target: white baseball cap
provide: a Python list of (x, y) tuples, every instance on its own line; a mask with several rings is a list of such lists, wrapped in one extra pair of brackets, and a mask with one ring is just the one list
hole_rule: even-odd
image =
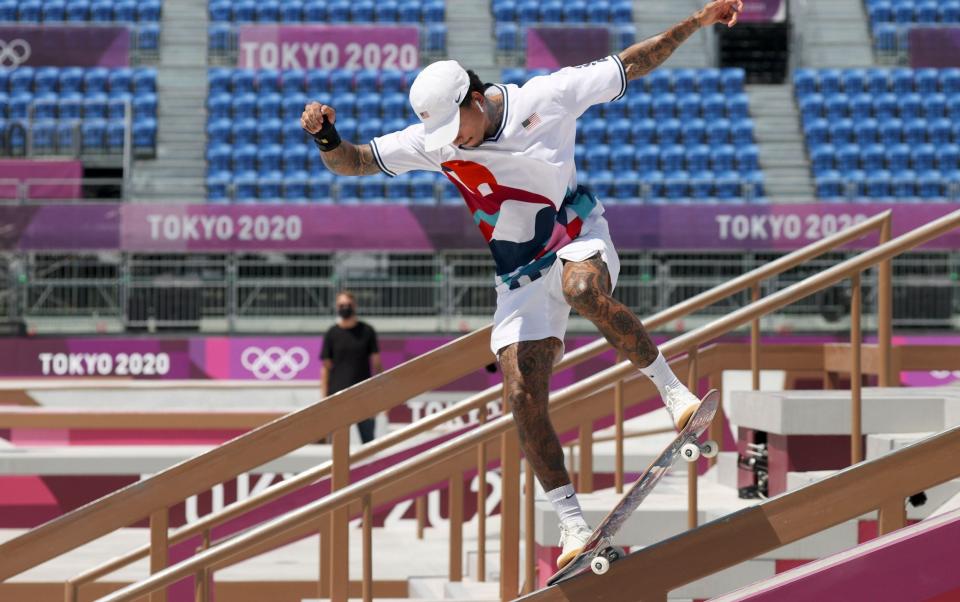
[(467, 72), (457, 61), (447, 60), (433, 63), (424, 68), (411, 85), (409, 96), (410, 102), (415, 112), (425, 126), (425, 147), (429, 152), (452, 143), (457, 137), (460, 122), (459, 109), (460, 104), (469, 92), (470, 81)]

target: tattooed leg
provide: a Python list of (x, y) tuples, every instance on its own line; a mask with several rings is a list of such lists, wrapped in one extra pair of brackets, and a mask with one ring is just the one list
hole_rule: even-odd
[(586, 260), (578, 262), (564, 261), (562, 281), (563, 292), (567, 302), (583, 316), (593, 322), (613, 347), (619, 351), (639, 368), (646, 368), (658, 357), (659, 349), (651, 339), (641, 321), (623, 304), (611, 296), (611, 287), (610, 278), (606, 265), (598, 254)]
[(517, 427), (521, 449), (544, 489), (549, 491), (571, 483), (564, 461), (564, 452), (549, 417), (548, 407), (549, 381), (555, 360), (562, 347), (561, 340), (552, 338), (514, 343), (501, 350), (498, 357), (504, 377), (504, 385)]

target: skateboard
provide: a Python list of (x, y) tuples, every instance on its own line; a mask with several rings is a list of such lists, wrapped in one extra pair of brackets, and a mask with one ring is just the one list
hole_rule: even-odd
[(612, 539), (626, 520), (640, 505), (678, 458), (682, 458), (691, 463), (702, 457), (714, 458), (720, 450), (718, 444), (712, 440), (700, 445), (699, 438), (712, 421), (719, 405), (719, 392), (711, 389), (702, 399), (701, 404), (674, 439), (641, 475), (594, 531), (581, 552), (548, 580), (547, 585), (551, 586), (586, 571), (588, 567), (596, 574), (601, 575), (607, 572), (611, 563), (619, 559), (624, 553), (610, 543)]

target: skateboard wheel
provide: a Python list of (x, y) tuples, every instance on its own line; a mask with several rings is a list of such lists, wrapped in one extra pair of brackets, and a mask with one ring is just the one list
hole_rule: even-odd
[(702, 455), (706, 458), (713, 458), (717, 456), (719, 452), (719, 446), (716, 442), (711, 440), (704, 443), (701, 449)]
[(698, 460), (701, 454), (700, 447), (694, 442), (685, 444), (681, 448), (680, 453), (684, 460), (691, 462)]
[(606, 573), (609, 569), (610, 565), (610, 561), (606, 557), (602, 556), (596, 556), (591, 562), (591, 568), (593, 573), (598, 575), (602, 575)]

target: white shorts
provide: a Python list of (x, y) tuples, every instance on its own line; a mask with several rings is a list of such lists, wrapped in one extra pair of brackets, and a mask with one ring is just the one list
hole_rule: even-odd
[(612, 286), (616, 286), (620, 265), (619, 258), (610, 238), (607, 221), (601, 216), (589, 217), (579, 237), (557, 251), (558, 260), (538, 279), (516, 289), (499, 292), (491, 340), (491, 349), (495, 355), (506, 346), (520, 341), (537, 340), (554, 337), (564, 341), (571, 308), (564, 297), (562, 287), (563, 260), (574, 261), (583, 261), (599, 253), (609, 272)]

